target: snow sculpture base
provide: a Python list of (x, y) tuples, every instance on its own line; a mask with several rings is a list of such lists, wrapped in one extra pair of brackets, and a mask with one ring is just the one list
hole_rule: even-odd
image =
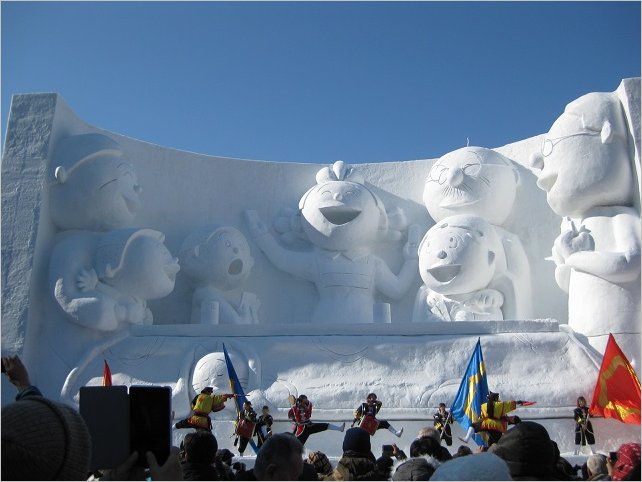
[[(516, 411), (522, 419), (535, 420), (547, 426), (563, 452), (573, 450), (573, 422), (570, 417), (578, 395), (590, 396), (586, 388), (592, 386), (599, 370), (599, 355), (578, 341), (568, 328), (551, 319), (539, 320), (407, 324), (394, 326), (390, 324), (371, 325), (365, 334), (362, 325), (329, 324), (324, 326), (256, 325), (251, 337), (240, 326), (176, 325), (134, 327), (129, 336), (117, 342), (101, 353), (93, 353), (67, 378), (62, 399), (76, 404), (80, 386), (101, 384), (103, 358), (109, 359), (114, 385), (149, 383), (172, 386), (175, 420), (187, 417), (192, 393), (183, 381), (192, 379), (194, 366), (205, 354), (221, 352), (223, 342), (233, 354), (239, 376), (255, 406), (268, 405), (275, 420), (275, 433), (289, 431), (287, 398), (289, 394), (305, 394), (314, 403), (313, 420), (351, 423), (353, 410), (373, 390), (384, 403), (380, 416), (398, 427), (405, 427), (401, 441), (382, 429), (373, 437), (373, 446), (395, 442), (407, 449), (420, 427), (432, 426), (432, 416), (440, 402), (450, 403), (454, 397), (477, 339), (481, 339), (490, 388), (505, 397), (538, 401), (536, 405)], [(635, 439), (636, 429), (608, 420), (594, 420), (598, 441), (596, 449), (607, 450), (623, 438)], [(226, 409), (211, 415), (219, 445), (233, 450), (233, 403), (228, 403)], [(305, 447), (339, 456), (343, 435), (331, 431), (310, 437)], [(229, 390), (224, 370), (213, 383), (221, 392)], [(175, 436), (178, 442), (186, 430), (177, 430)], [(455, 423), (455, 437), (462, 429)]]

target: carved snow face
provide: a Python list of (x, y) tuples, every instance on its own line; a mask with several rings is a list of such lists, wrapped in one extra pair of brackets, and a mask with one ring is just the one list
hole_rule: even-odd
[(429, 230), (422, 241), (419, 250), (419, 265), (420, 275), (426, 286), (438, 293), (445, 295), (453, 295), (470, 293), (487, 287), (494, 275), (496, 262), (496, 237), (492, 227), (481, 218), (470, 216), (451, 216), (441, 221)]
[(612, 98), (612, 94), (594, 93), (581, 97), (567, 106), (566, 110), (553, 124), (543, 141), (540, 152), (536, 154), (536, 167), (542, 169), (538, 174), (537, 186), (547, 192), (547, 201), (554, 212), (561, 216), (582, 216), (595, 206), (628, 205), (632, 202), (633, 180), (627, 144), (627, 133), (622, 112), (618, 101)]
[(330, 250), (342, 251), (371, 244), (376, 238), (379, 227), (380, 211), (372, 194), (362, 184), (346, 181), (330, 181), (317, 186), (309, 192), (302, 211), (303, 217), (303, 228), (313, 244), (322, 248)]
[(146, 300), (161, 298), (169, 294), (174, 288), (176, 275), (180, 268), (177, 259), (173, 257), (160, 239), (151, 236), (144, 235), (135, 237), (125, 249), (121, 266), (113, 277), (105, 279), (105, 283), (112, 285), (122, 293)]
[[(208, 354), (203, 357), (196, 363), (192, 377), (192, 387), (196, 393), (200, 393), (203, 388), (209, 386), (213, 387), (215, 393), (229, 392), (229, 378), (226, 364), (223, 352), (214, 352)], [(229, 354), (242, 387), (248, 389), (249, 375), (249, 368), (247, 362), (245, 362), (233, 352)]]
[(61, 229), (77, 229), (103, 231), (125, 227), (132, 221), (140, 206), (139, 195), (141, 191), (136, 174), (132, 166), (123, 158), (109, 154), (104, 154), (94, 159), (86, 161), (76, 167), (64, 182), (52, 185), (50, 193), (50, 205), (52, 220)]
[(492, 150), (479, 147), (466, 147), (449, 153), (438, 159), (432, 167), (426, 181), (423, 196), (424, 203), (431, 217), (436, 221), (455, 214), (473, 214), (484, 218), (496, 225), (502, 225), (512, 210), (519, 178), (517, 172), (506, 158)]
[(219, 228), (205, 245), (200, 247), (196, 262), (203, 264), (200, 271), (204, 278), (215, 284), (217, 288), (225, 291), (237, 288), (247, 280), (254, 263), (248, 242), (241, 232), (232, 227)]

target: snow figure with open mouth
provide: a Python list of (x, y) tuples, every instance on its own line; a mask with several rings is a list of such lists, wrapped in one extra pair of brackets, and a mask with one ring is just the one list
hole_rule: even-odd
[(191, 322), (207, 324), (242, 324), (257, 323), (260, 303), (257, 296), (252, 293), (239, 291), (246, 281), (254, 264), (247, 241), (242, 233), (234, 227), (209, 225), (198, 228), (187, 237), (183, 243), (179, 256), (183, 271), (196, 285), (192, 300), (192, 309)]
[(425, 284), (419, 289), (413, 314), (413, 321), (426, 321), (430, 313), (435, 317), (445, 321), (503, 320), (502, 306), (504, 302), (504, 294), (494, 287), (505, 263), (501, 242), (494, 228), (481, 217), (472, 215), (454, 215), (446, 218), (431, 228), (424, 237), (419, 248), (419, 266), (420, 274)]
[(423, 196), (424, 203), (431, 217), (438, 223), (448, 216), (467, 214), (478, 216), (490, 222), (501, 242), (506, 261), (506, 271), (503, 285), (500, 290), (504, 293), (504, 302), (502, 310), (505, 319), (527, 319), (532, 317), (532, 293), (530, 264), (524, 248), (518, 236), (504, 228), (511, 214), (520, 182), (520, 176), (515, 164), (511, 160), (491, 149), (473, 146), (468, 146), (445, 154), (434, 163), (426, 180)]
[(399, 274), (395, 275), (384, 261), (371, 252), (376, 243), (385, 239), (389, 233), (388, 215), (382, 201), (371, 189), (366, 186), (362, 175), (338, 160), (331, 168), (325, 167), (318, 172), (316, 177), (317, 183), (302, 196), (299, 205), (302, 229), (312, 246), (312, 251), (295, 251), (282, 247), (270, 233), (255, 211), (246, 211), (246, 217), (251, 231), (259, 247), (277, 268), (314, 283), (319, 293), (319, 302), (312, 316), (312, 323), (365, 323), (390, 320), (374, 319), (377, 291), (392, 299), (401, 299), (416, 279), (418, 234), (417, 226), (410, 226), (408, 240), (403, 250), (404, 262)]

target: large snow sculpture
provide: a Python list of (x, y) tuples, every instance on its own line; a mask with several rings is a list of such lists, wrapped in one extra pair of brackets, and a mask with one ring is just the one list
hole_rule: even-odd
[(409, 289), (416, 278), (418, 233), (416, 225), (409, 228), (408, 240), (403, 251), (405, 261), (398, 276), (394, 274), (384, 261), (371, 252), (374, 245), (385, 236), (388, 230), (388, 217), (381, 199), (365, 185), (363, 177), (353, 169), (347, 167), (342, 161), (337, 161), (332, 168), (323, 168), (316, 174), (317, 185), (308, 190), (300, 200), (301, 222), (303, 230), (314, 247), (310, 252), (294, 251), (283, 247), (277, 243), (255, 211), (246, 211), (246, 220), (257, 244), (275, 266), (284, 271), (314, 283), (319, 291), (319, 302), (312, 316), (312, 323), (366, 323), (375, 321), (374, 311), (380, 312), (381, 306), (376, 303), (375, 296), (377, 292), (394, 299), (400, 299)]
[(112, 331), (124, 324), (152, 324), (153, 316), (147, 305), (147, 300), (164, 297), (173, 290), (176, 275), (179, 270), (177, 259), (173, 258), (163, 243), (164, 235), (160, 232), (148, 229), (122, 229), (103, 233), (70, 233), (55, 246), (50, 263), (50, 284), (56, 300), (69, 319), (83, 326), (102, 331)]
[(552, 258), (556, 265), (555, 276), (558, 286), (568, 293), (569, 325), (576, 331), (589, 337), (590, 344), (601, 350), (605, 347), (607, 333), (612, 332), (619, 341), (634, 348), (633, 358), (639, 359), (640, 341), (640, 214), (635, 202), (636, 192), (634, 173), (634, 146), (622, 105), (616, 93), (589, 93), (567, 104), (564, 112), (552, 125), (544, 139), (540, 152), (535, 154), (532, 160), (534, 169), (540, 168), (537, 185), (547, 192), (547, 200), (554, 212), (563, 217), (560, 234), (553, 243)]
[(493, 225), (502, 245), (501, 250), (506, 261), (506, 269), (501, 289), (504, 297), (504, 302), (500, 315), (505, 319), (526, 319), (532, 316), (532, 304), (530, 270), (530, 265), (523, 246), (518, 236), (502, 228), (511, 212), (520, 180), (518, 171), (508, 158), (490, 149), (470, 146), (453, 151), (439, 158), (432, 167), (425, 184), (423, 196), (424, 203), (430, 215), (437, 223), (450, 215), (471, 214), (485, 219)]
[(94, 231), (104, 231), (124, 227), (133, 220), (135, 214), (140, 207), (139, 194), (141, 190), (134, 169), (125, 157), (118, 143), (106, 136), (94, 133), (67, 137), (58, 142), (52, 159), (49, 192), (49, 206), (53, 222), (61, 230), (79, 229)]
[(258, 310), (260, 303), (257, 296), (252, 293), (239, 291), (247, 279), (254, 264), (247, 241), (242, 233), (234, 227), (209, 225), (198, 228), (185, 239), (179, 253), (180, 263), (183, 274), (190, 278), (196, 287), (192, 299), (192, 307), (191, 322), (207, 324), (237, 324), (258, 322)]
[(505, 263), (501, 241), (494, 227), (481, 217), (472, 215), (456, 215), (444, 218), (428, 231), (421, 242), (419, 249), (419, 268), (424, 284), (418, 292), (413, 313), (413, 321), (429, 321), (431, 314), (445, 321), (502, 320), (503, 292), (497, 289)]

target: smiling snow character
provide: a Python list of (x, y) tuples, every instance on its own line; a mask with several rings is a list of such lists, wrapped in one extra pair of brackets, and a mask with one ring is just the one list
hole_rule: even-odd
[(95, 133), (70, 136), (59, 141), (54, 152), (51, 164), (49, 195), (50, 211), (53, 222), (60, 230), (72, 230), (105, 231), (125, 227), (132, 221), (140, 206), (139, 196), (141, 189), (134, 169), (125, 156), (118, 143), (104, 135)]
[[(399, 275), (395, 275), (383, 260), (370, 252), (378, 241), (384, 239), (388, 231), (388, 217), (382, 201), (364, 182), (362, 175), (338, 160), (331, 168), (325, 167), (316, 174), (317, 184), (304, 194), (299, 204), (302, 228), (312, 245), (312, 251), (294, 251), (280, 246), (254, 211), (246, 211), (246, 219), (255, 241), (271, 262), (281, 270), (314, 283), (319, 293), (319, 302), (312, 316), (312, 323), (369, 323), (374, 321), (375, 296), (379, 292), (392, 299), (401, 299), (416, 278), (418, 236), (410, 235), (403, 252), (404, 262)], [(417, 233), (413, 227), (408, 233)]]
[(505, 264), (501, 243), (494, 228), (482, 218), (474, 215), (458, 215), (445, 218), (430, 229), (423, 238), (419, 248), (419, 268), (421, 277), (425, 284), (419, 289), (413, 314), (413, 321), (425, 321), (431, 318), (430, 314), (445, 321), (482, 320), (503, 320), (503, 314), (501, 309), (504, 301), (503, 293), (493, 287), (493, 282), (496, 278), (500, 267)]

